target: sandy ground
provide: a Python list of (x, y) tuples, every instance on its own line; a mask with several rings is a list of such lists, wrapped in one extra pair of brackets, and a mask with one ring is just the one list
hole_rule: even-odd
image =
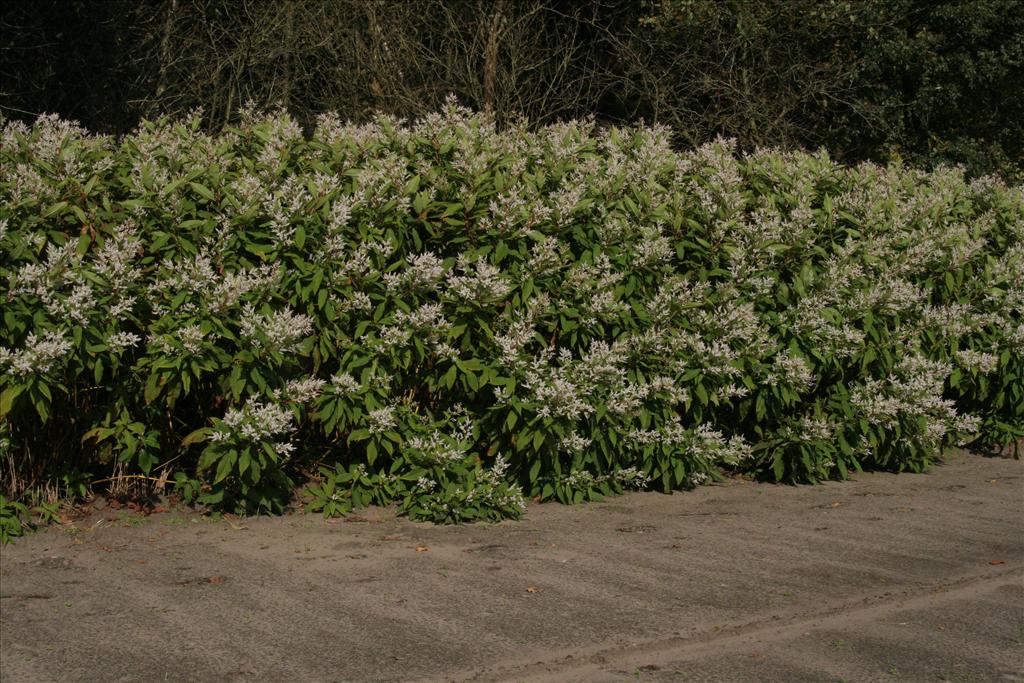
[(956, 454), (929, 475), (862, 474), (855, 481), (810, 487), (775, 486), (738, 481), (677, 495), (633, 494), (577, 507), (533, 505), (522, 521), (451, 528), (409, 523), (385, 508), (334, 522), (310, 515), (217, 521), (174, 512), (143, 517), (107, 508), (68, 527), (41, 532), (3, 548), (0, 563), (0, 679), (4, 681), (367, 681), (371, 680), (698, 681), (1024, 681), (1024, 462)]

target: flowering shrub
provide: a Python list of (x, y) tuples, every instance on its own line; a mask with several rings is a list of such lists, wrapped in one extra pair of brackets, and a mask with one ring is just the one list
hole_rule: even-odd
[(123, 139), (94, 136), (68, 122), (42, 116), (31, 128), (7, 121), (0, 142), (0, 241), (3, 314), (0, 323), (0, 408), (5, 482), (42, 483), (59, 471), (117, 472), (175, 481), (188, 497), (232, 511), (280, 511), (297, 483), (309, 480), (313, 507), (335, 515), (371, 501), (395, 501), (413, 517), (446, 521), (516, 516), (526, 495), (574, 503), (631, 488), (688, 489), (737, 467), (779, 480), (818, 481), (865, 467), (920, 471), (948, 444), (971, 439), (1006, 447), (1024, 435), (1024, 193), (988, 177), (968, 183), (956, 169), (929, 173), (870, 165), (844, 167), (819, 154), (766, 151), (739, 157), (726, 140), (686, 153), (673, 152), (664, 128), (595, 129), (590, 121), (498, 131), (491, 120), (453, 105), (411, 124), (384, 117), (359, 127), (325, 114), (309, 138), (285, 113), (245, 113), (240, 125), (214, 138), (199, 131), (199, 120), (150, 122)]

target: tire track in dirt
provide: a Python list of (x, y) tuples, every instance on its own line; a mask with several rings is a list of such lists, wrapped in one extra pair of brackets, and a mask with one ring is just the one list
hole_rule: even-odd
[(869, 625), (903, 611), (928, 608), (964, 599), (981, 599), (1006, 586), (1020, 587), (1024, 581), (1024, 567), (1000, 571), (993, 570), (941, 582), (925, 591), (909, 590), (866, 594), (858, 598), (827, 605), (820, 609), (784, 617), (775, 616), (678, 637), (662, 638), (626, 645), (605, 643), (589, 648), (574, 648), (557, 652), (542, 660), (506, 661), (494, 667), (454, 675), (449, 680), (496, 681), (532, 681), (536, 683), (594, 680), (615, 670), (622, 672), (645, 668), (656, 669), (669, 663), (693, 660), (710, 656), (727, 657), (755, 646), (762, 647), (799, 638), (813, 631)]

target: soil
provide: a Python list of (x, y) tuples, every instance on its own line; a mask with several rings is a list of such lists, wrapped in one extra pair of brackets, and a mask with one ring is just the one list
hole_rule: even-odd
[(339, 521), (312, 515), (216, 520), (176, 511), (149, 514), (106, 508), (3, 547), (0, 568), (0, 673), (1, 681), (297, 681), (463, 680), (566, 681), (1024, 681), (1024, 461), (955, 453), (928, 475), (865, 473), (848, 482), (794, 487), (735, 480), (681, 494), (636, 493), (581, 506), (532, 505), (521, 522), (450, 527), (410, 523), (390, 509), (369, 509)]

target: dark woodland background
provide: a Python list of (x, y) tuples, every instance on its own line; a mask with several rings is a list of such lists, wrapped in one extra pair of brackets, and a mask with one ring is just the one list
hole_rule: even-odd
[(1024, 176), (1024, 0), (163, 0), (159, 1), (9, 0), (0, 11), (0, 111), (5, 117), (27, 119), (52, 111), (102, 133), (129, 133), (142, 117), (176, 116), (201, 106), (211, 131), (230, 124), (247, 101), (263, 107), (284, 106), (308, 127), (320, 111), (333, 110), (351, 120), (366, 120), (378, 111), (409, 118), (438, 109), (449, 92), (471, 108), (491, 110), (500, 124), (522, 114), (535, 123), (593, 115), (601, 123), (654, 122), (672, 125), (680, 146), (692, 146), (721, 135), (737, 138), (741, 147), (824, 147), (844, 161), (897, 159), (926, 168), (941, 163), (962, 163), (971, 174), (998, 172), (1018, 181)]

